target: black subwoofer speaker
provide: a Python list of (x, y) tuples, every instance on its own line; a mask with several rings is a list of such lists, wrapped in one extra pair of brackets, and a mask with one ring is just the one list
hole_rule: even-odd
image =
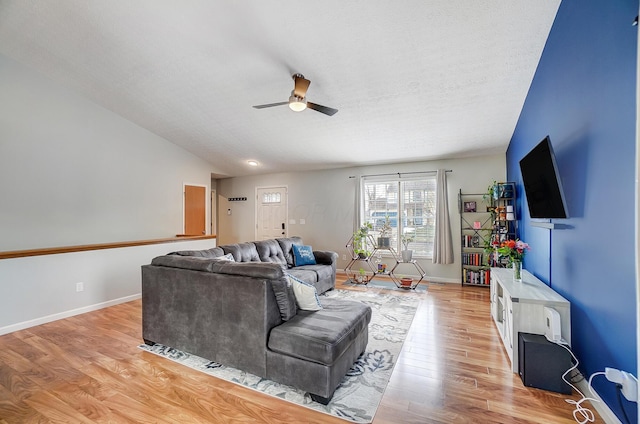
[(571, 394), (573, 389), (562, 379), (562, 375), (573, 366), (570, 353), (561, 346), (548, 341), (544, 336), (535, 334), (523, 333), (519, 333), (518, 341), (519, 357), (519, 374), (525, 386), (542, 389), (565, 394)]

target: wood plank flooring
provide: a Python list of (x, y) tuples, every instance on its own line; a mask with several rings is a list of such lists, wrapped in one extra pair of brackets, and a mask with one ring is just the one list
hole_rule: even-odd
[[(0, 423), (274, 423), (342, 423), (346, 422), (203, 374), (138, 349), (141, 339), (141, 304), (139, 300), (0, 336)], [(573, 423), (572, 406), (565, 402), (566, 396), (541, 390), (524, 387), (518, 376), (510, 371), (509, 361), (489, 316), (489, 289), (450, 284), (431, 284), (427, 293), (398, 291), (401, 295), (421, 297), (422, 301), (373, 423)], [(344, 289), (378, 291), (382, 289), (345, 285), (341, 276), (337, 286)]]

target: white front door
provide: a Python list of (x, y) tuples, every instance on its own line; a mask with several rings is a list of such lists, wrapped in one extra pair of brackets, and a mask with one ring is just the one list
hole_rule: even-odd
[(256, 204), (256, 240), (264, 240), (287, 236), (287, 187), (266, 187), (266, 188), (256, 188), (257, 199)]

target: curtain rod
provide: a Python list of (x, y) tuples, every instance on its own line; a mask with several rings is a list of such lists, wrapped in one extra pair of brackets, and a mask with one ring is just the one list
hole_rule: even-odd
[[(418, 172), (391, 173), (381, 174), (375, 174), (363, 175), (360, 177), (369, 177), (386, 176), (397, 175), (401, 179), (402, 175), (423, 174), (434, 174), (438, 172), (436, 171), (420, 171)], [(448, 173), (452, 172), (453, 171), (449, 169), (444, 171)], [(352, 178), (356, 178), (356, 176), (349, 176), (350, 180)]]

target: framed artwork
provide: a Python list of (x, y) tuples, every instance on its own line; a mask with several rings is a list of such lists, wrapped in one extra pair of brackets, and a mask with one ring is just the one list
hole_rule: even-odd
[(467, 201), (469, 202), (464, 202), (463, 207), (464, 212), (476, 212), (476, 202), (474, 201)]

